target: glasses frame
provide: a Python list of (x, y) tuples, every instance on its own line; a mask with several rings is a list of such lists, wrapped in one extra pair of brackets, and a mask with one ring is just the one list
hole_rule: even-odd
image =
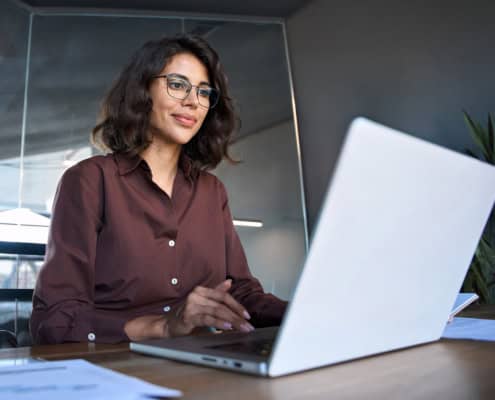
[[(169, 88), (168, 83), (166, 84), (167, 94), (171, 97), (178, 100), (183, 100), (187, 98), (193, 88), (196, 88), (196, 95), (199, 106), (206, 109), (211, 109), (215, 107), (218, 103), (220, 96), (220, 91), (213, 87), (208, 85), (209, 88), (216, 93), (215, 103), (209, 105), (208, 107), (200, 103), (199, 92), (200, 87), (204, 88), (204, 84), (203, 86), (196, 85), (192, 85), (190, 81), (181, 77), (176, 78), (188, 83), (189, 87), (187, 90), (186, 95), (182, 98), (177, 97), (173, 95), (169, 92)], [(162, 75), (156, 75), (152, 77), (153, 79), (162, 78), (168, 79), (171, 76), (175, 76), (175, 74), (164, 74)], [(211, 102), (211, 96), (210, 99)]]

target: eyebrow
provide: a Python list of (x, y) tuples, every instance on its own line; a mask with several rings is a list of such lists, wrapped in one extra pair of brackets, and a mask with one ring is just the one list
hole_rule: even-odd
[[(190, 82), (189, 78), (183, 75), (176, 73), (171, 73), (166, 75), (172, 75), (181, 78)], [(209, 82), (205, 81), (201, 81), (198, 85), (206, 85), (211, 86)]]

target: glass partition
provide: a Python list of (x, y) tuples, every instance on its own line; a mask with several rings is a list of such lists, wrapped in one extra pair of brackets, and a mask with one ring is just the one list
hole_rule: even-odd
[(132, 18), (95, 16), (35, 16), (33, 22), (26, 140), (24, 178), (22, 188), (22, 206), (38, 212), (49, 213), (57, 183), (65, 168), (92, 155), (94, 151), (89, 144), (89, 135), (95, 124), (101, 99), (134, 51), (148, 40), (180, 32), (181, 26), (179, 19)]
[[(0, 212), (18, 207), (19, 203), (19, 187), (21, 179), (21, 149), (22, 143), (24, 96), (25, 86), (30, 17), (28, 12), (11, 1), (0, 1), (0, 147)], [(24, 282), (23, 277), (26, 275), (21, 272), (21, 279), (19, 279), (19, 271), (24, 270), (21, 259), (16, 255), (4, 253), (0, 250), (0, 291), (4, 288), (14, 288), (21, 287), (25, 283), (32, 286), (32, 282)], [(0, 330), (6, 330), (15, 334), (23, 331), (20, 337), (26, 337), (27, 329), (22, 329), (22, 318), (18, 318), (21, 314), (18, 303), (5, 294), (5, 300), (0, 293)], [(0, 236), (2, 236), (2, 225), (0, 225)]]
[(20, 163), (25, 80), (28, 42), (29, 36), (29, 13), (8, 0), (0, 2), (0, 124), (0, 211), (18, 206), (18, 198), (20, 178)]
[(305, 233), (301, 199), (296, 137), (291, 106), (290, 83), (285, 53), (283, 32), (280, 24), (253, 23), (218, 21), (186, 20), (186, 31), (203, 35), (219, 53), (229, 78), (231, 94), (235, 99), (241, 115), (242, 127), (233, 147), (233, 156), (241, 161), (240, 165), (232, 166), (228, 163), (222, 163), (215, 172), (224, 183), (229, 193), (231, 210), (236, 220), (262, 221), (263, 227), (237, 227), (253, 274), (258, 277), (266, 289), (286, 299), (290, 298), (305, 255)]
[[(214, 171), (224, 182), (229, 193), (231, 207), (252, 270), (266, 289), (283, 298), (290, 298), (304, 258), (306, 238), (296, 134), (292, 113), (290, 84), (282, 25), (278, 22), (257, 22), (171, 17), (160, 17), (93, 15), (68, 15), (44, 13), (32, 17), (30, 56), (25, 136), (21, 137), (22, 101), (17, 116), (19, 123), (9, 135), (9, 152), (1, 148), (0, 172), (3, 178), (13, 171), (8, 195), (2, 189), (0, 203), (5, 208), (22, 207), (49, 217), (57, 182), (64, 170), (78, 161), (96, 154), (89, 144), (90, 132), (96, 121), (100, 101), (131, 53), (147, 40), (184, 31), (204, 36), (219, 53), (228, 75), (232, 94), (240, 111), (242, 127), (233, 147), (233, 155), (242, 161), (238, 167), (223, 163)], [(40, 261), (17, 258), (7, 266), (0, 266), (3, 287), (32, 287)], [(25, 67), (18, 65), (16, 71), (22, 76), (18, 90), (23, 101)], [(12, 82), (1, 81), (0, 93), (7, 92)], [(247, 227), (239, 225), (253, 220), (263, 226)], [(22, 180), (19, 171), (19, 160), (22, 160)], [(23, 43), (24, 55), (27, 51), (26, 36)], [(22, 140), (24, 144), (20, 159)]]

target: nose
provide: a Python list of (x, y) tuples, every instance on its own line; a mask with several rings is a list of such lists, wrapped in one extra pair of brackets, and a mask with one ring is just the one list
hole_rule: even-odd
[(187, 105), (192, 106), (196, 108), (198, 105), (199, 104), (196, 91), (197, 91), (197, 88), (193, 87), (191, 87), (191, 88), (186, 96), (182, 101), (183, 105)]

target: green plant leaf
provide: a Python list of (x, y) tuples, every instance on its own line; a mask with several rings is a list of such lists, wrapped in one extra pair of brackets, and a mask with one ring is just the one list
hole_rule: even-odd
[(486, 160), (492, 163), (491, 156), (490, 158), (491, 151), (489, 150), (488, 135), (486, 134), (481, 126), (473, 121), (466, 111), (463, 111), (465, 121), (468, 127), (475, 142), (480, 149), (485, 159)]
[(487, 242), (493, 250), (495, 253), (495, 208), (492, 208), (492, 209), (487, 222), (482, 236)]
[(462, 286), (462, 291), (465, 292), (471, 292), (476, 291), (474, 285), (474, 278), (471, 269), (469, 269)]
[[(493, 207), (491, 212), (467, 274), (463, 286), (463, 290), (476, 292), (480, 297), (480, 301), (483, 303), (495, 304), (495, 210)], [(466, 111), (463, 111), (465, 122), (476, 145), (474, 150), (466, 150), (467, 154), (476, 158), (483, 159), (492, 164), (495, 164), (495, 136), (494, 121), (492, 115), (488, 112), (488, 123), (486, 129), (472, 119)]]
[(465, 153), (470, 156), (474, 158), (478, 159), (478, 157), (473, 151), (469, 149), (465, 149)]
[(495, 269), (495, 250), (490, 243), (486, 237), (487, 236), (482, 236), (482, 237), (479, 243), (479, 247), (481, 252), (484, 256), (486, 258), (487, 262), (491, 268), (489, 269)]
[(472, 265), (472, 269), (474, 277), (475, 284), (478, 290), (477, 291), (481, 298), (483, 302), (488, 303), (491, 301), (488, 288), (484, 280), (484, 278), (479, 270), (479, 265), (477, 262)]

